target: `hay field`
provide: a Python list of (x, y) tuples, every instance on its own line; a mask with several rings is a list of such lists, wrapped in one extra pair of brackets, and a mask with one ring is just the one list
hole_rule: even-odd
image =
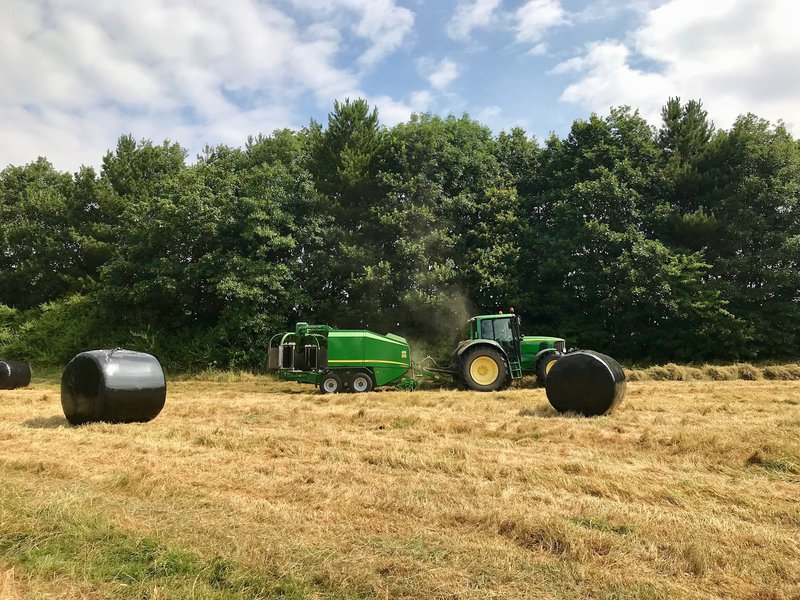
[(67, 426), (61, 412), (56, 381), (40, 381), (29, 389), (0, 393), (0, 598), (608, 598), (719, 598), (800, 599), (800, 381), (753, 381), (629, 382), (627, 400), (613, 416), (596, 419), (557, 416), (540, 389), (513, 389), (493, 395), (445, 390), (321, 396), (308, 387), (245, 376), (231, 381), (179, 381), (170, 384), (166, 410), (151, 424)]

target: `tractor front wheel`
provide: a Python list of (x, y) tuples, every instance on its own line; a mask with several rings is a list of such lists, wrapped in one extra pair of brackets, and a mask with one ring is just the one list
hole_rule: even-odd
[(319, 388), (322, 394), (338, 393), (342, 392), (344, 387), (342, 379), (338, 374), (329, 372), (324, 374), (319, 382)]
[(544, 385), (545, 382), (550, 370), (559, 359), (563, 356), (557, 349), (549, 348), (538, 353), (534, 360), (534, 369), (537, 380), (540, 385)]
[(490, 347), (478, 347), (467, 354), (464, 358), (462, 364), (462, 376), (466, 386), (470, 389), (478, 391), (497, 391), (503, 388), (509, 378), (509, 374), (505, 359), (499, 351)]

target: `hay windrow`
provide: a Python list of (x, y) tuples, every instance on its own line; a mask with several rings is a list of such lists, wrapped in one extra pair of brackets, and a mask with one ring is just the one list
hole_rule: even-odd
[(630, 381), (727, 381), (736, 380), (753, 381), (761, 379), (766, 379), (776, 381), (793, 381), (800, 380), (800, 364), (795, 363), (782, 365), (755, 366), (749, 363), (739, 363), (732, 365), (704, 365), (697, 367), (689, 365), (679, 365), (671, 363), (661, 366), (625, 369), (626, 378)]

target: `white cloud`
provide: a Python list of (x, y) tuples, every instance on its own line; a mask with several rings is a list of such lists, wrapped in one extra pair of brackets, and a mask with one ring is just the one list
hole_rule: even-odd
[(722, 127), (728, 127), (740, 113), (752, 112), (771, 120), (783, 119), (795, 130), (800, 129), (800, 105), (796, 102), (800, 92), (800, 45), (797, 40), (796, 24), (800, 18), (800, 4), (794, 0), (719, 0), (715, 2), (697, 2), (693, 0), (671, 0), (647, 11), (640, 26), (629, 34), (627, 42), (608, 40), (589, 44), (583, 54), (562, 63), (554, 69), (554, 73), (575, 73), (578, 78), (565, 88), (562, 99), (599, 112), (606, 111), (612, 105), (628, 104), (641, 109), (644, 115), (655, 124), (660, 120), (660, 108), (670, 96), (702, 99), (712, 118)]
[(516, 27), (516, 41), (534, 43), (539, 42), (548, 30), (567, 23), (567, 14), (562, 7), (559, 0), (529, 0), (515, 12)]
[(411, 10), (397, 5), (395, 0), (291, 0), (293, 5), (310, 13), (318, 18), (322, 17), (335, 20), (340, 18), (343, 10), (357, 15), (357, 22), (350, 28), (357, 36), (368, 41), (370, 46), (359, 56), (359, 63), (363, 66), (372, 67), (388, 54), (400, 47), (413, 29), (415, 19), (415, 15)]
[(594, 0), (581, 10), (570, 14), (570, 19), (581, 23), (609, 20), (629, 12), (642, 14), (664, 2), (664, 0), (628, 0), (624, 2), (620, 2), (620, 0)]
[(428, 81), (432, 87), (439, 90), (443, 90), (458, 77), (460, 70), (459, 65), (447, 57), (438, 62), (432, 60), (428, 58), (423, 58), (418, 61), (418, 68), (421, 73)]
[(500, 107), (496, 105), (491, 105), (482, 108), (478, 110), (474, 116), (476, 120), (482, 123), (489, 123), (493, 122), (501, 115), (502, 111)]
[(446, 27), (446, 32), (449, 37), (456, 40), (468, 40), (475, 29), (488, 27), (494, 21), (496, 9), (500, 6), (501, 0), (475, 0), (471, 2), (460, 2)]
[(373, 44), (359, 59), (363, 64), (371, 66), (377, 63), (385, 56), (400, 46), (413, 27), (414, 21), (414, 13), (405, 8), (396, 6), (393, 0), (357, 0), (357, 3), (363, 7), (363, 12), (361, 20), (355, 30), (357, 34), (370, 40)]
[(528, 51), (527, 55), (537, 56), (541, 56), (546, 54), (548, 49), (547, 44), (541, 41)]
[(380, 96), (368, 98), (370, 104), (377, 107), (381, 123), (391, 126), (408, 120), (413, 113), (422, 113), (431, 110), (433, 98), (430, 92), (424, 90), (420, 90), (411, 93), (407, 101), (398, 101), (388, 96)]
[(361, 90), (361, 75), (342, 63), (343, 35), (364, 40), (361, 64), (372, 64), (400, 45), (413, 24), (413, 13), (389, 0), (333, 0), (333, 4), (346, 8), (348, 17), (334, 23), (315, 17), (300, 24), (287, 13), (259, 0), (239, 0), (234, 5), (208, 0), (140, 0), (134, 3), (98, 3), (87, 0), (4, 0), (0, 25), (0, 119), (0, 166), (25, 163), (40, 155), (47, 156), (60, 169), (75, 169), (81, 164), (96, 164), (123, 132), (156, 140), (175, 139), (196, 153), (206, 143), (241, 144), (248, 134), (294, 125), (308, 114), (296, 115), (291, 108), (307, 97), (323, 107), (336, 98), (366, 96)]
[[(642, 109), (648, 117), (652, 117), (653, 99), (658, 98), (657, 102), (664, 103), (671, 93), (668, 83), (658, 74), (645, 72), (630, 68), (627, 63), (630, 52), (624, 44), (611, 40), (591, 44), (584, 56), (571, 59), (560, 64), (553, 69), (552, 73), (563, 73), (576, 72), (581, 73), (581, 79), (566, 88), (561, 96), (563, 100), (585, 106), (595, 111), (601, 112), (608, 109), (611, 104), (627, 104)], [(619, 100), (606, 105), (607, 100), (615, 97)]]

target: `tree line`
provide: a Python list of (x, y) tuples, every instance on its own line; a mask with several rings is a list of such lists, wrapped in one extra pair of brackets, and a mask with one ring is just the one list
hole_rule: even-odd
[(399, 333), (420, 344), (449, 348), (469, 315), (513, 308), (523, 317), (524, 332), (565, 336), (569, 345), (597, 349), (636, 362), (784, 359), (800, 356), (800, 144), (784, 126), (744, 114), (727, 130), (715, 129), (701, 103), (673, 98), (664, 107), (656, 127), (626, 106), (574, 122), (566, 137), (552, 135), (541, 144), (518, 128), (498, 134), (467, 116), (413, 115), (408, 122), (385, 128), (365, 100), (336, 102), (326, 122), (249, 138), (244, 147), (210, 146), (191, 165), (181, 145), (121, 137), (100, 168), (84, 167), (75, 173), (58, 172), (45, 158), (0, 172), (0, 355), (56, 366), (83, 349), (122, 346), (155, 353), (170, 369), (261, 367), (270, 336), (300, 320)]

